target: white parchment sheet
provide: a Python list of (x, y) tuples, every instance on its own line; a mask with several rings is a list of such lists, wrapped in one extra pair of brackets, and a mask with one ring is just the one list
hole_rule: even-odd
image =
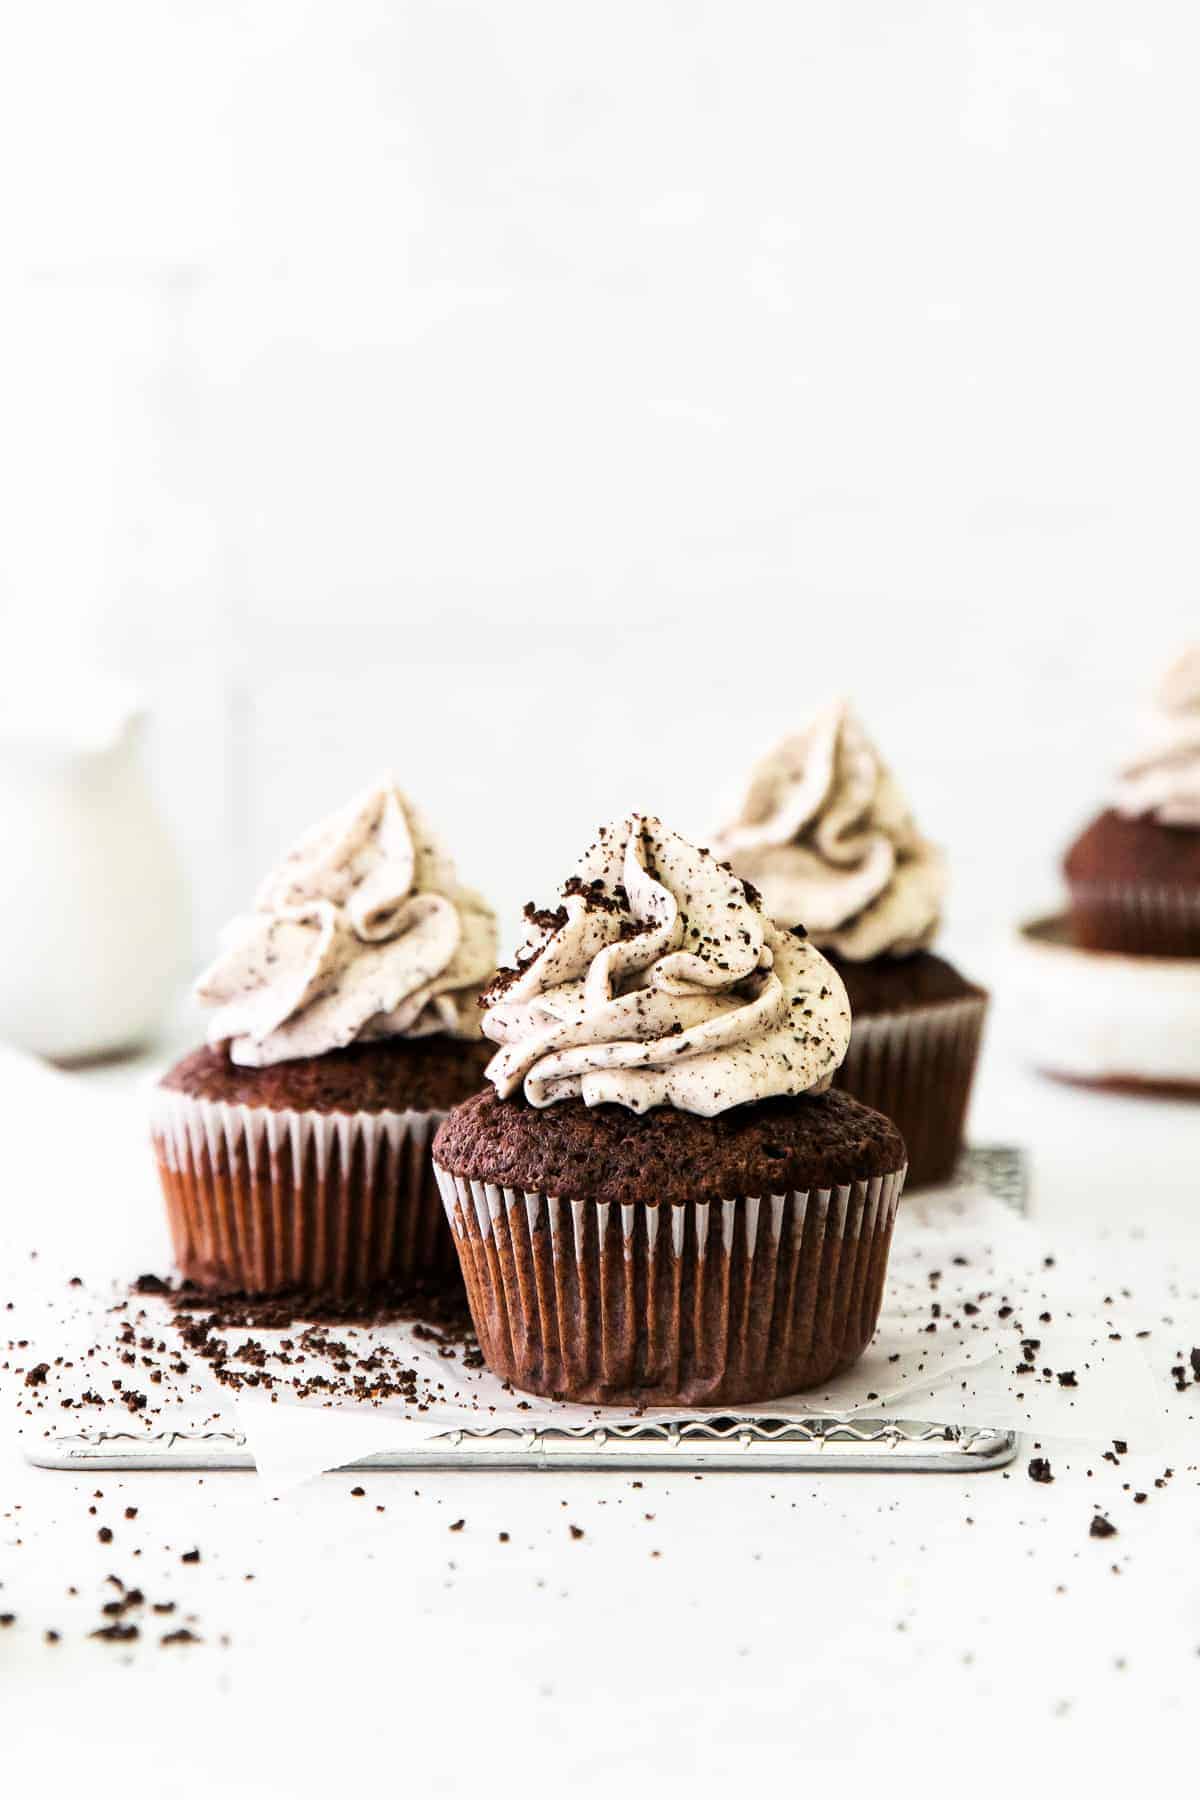
[[(757, 1409), (714, 1408), (725, 1415), (754, 1410), (776, 1416), (870, 1414), (1019, 1429), (1041, 1437), (1109, 1442), (1117, 1436), (1145, 1449), (1171, 1435), (1173, 1387), (1166, 1370), (1167, 1338), (1151, 1352), (1134, 1296), (1115, 1293), (1070, 1254), (1050, 1247), (1036, 1228), (985, 1193), (957, 1190), (950, 1196), (918, 1196), (902, 1201), (879, 1332), (860, 1364), (819, 1391), (770, 1402)], [(348, 1401), (294, 1403), (282, 1392), (242, 1391), (233, 1402), (262, 1476), (275, 1491), (372, 1453), (418, 1445), (455, 1425), (613, 1422), (630, 1415), (618, 1409), (552, 1403), (512, 1392), (484, 1370), (470, 1370), (398, 1325), (378, 1333), (441, 1397), (420, 1411), (390, 1400), (374, 1406)], [(660, 1407), (639, 1415), (644, 1418), (694, 1416)]]

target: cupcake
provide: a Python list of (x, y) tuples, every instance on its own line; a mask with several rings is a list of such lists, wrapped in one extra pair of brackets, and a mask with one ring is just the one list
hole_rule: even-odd
[(696, 849), (652, 817), (635, 814), (602, 829), (549, 910), (526, 907), (527, 931), (513, 968), (501, 972), (485, 996), (484, 1033), (500, 1046), (487, 1068), (488, 1088), (452, 1110), (434, 1140), (434, 1163), (453, 1230), (477, 1335), (489, 1368), (521, 1388), (552, 1397), (619, 1403), (737, 1404), (811, 1388), (858, 1359), (875, 1329), (906, 1152), (894, 1125), (845, 1095), (826, 1092), (850, 1037), (845, 986), (801, 930), (783, 933), (767, 919), (756, 893), (707, 851)]
[(1079, 948), (1166, 957), (1200, 957), (1200, 645), (1179, 658), (1161, 684), (1143, 728), (1143, 745), (1116, 781), (1111, 804), (1079, 836), (1065, 855), (1064, 870), (1069, 888), (1071, 935)]
[(959, 1156), (986, 1006), (986, 994), (928, 948), (939, 926), (946, 883), (944, 857), (918, 831), (894, 779), (847, 704), (841, 700), (816, 714), (800, 733), (781, 742), (753, 770), (734, 819), (712, 839), (715, 850), (761, 890), (766, 911), (782, 927), (802, 922), (842, 975), (854, 1019), (849, 1051), (834, 1077), (835, 1085), (894, 1120), (908, 1145), (910, 1186), (944, 1181), (952, 1175)]
[(456, 1257), (428, 1160), (433, 1133), (451, 1107), (480, 1086), (489, 1053), (479, 1029), (478, 994), (495, 969), (495, 918), (478, 895), (458, 884), (454, 868), (413, 806), (388, 779), (303, 837), (259, 889), (254, 911), (228, 927), (219, 956), (196, 985), (197, 999), (212, 1011), (207, 1044), (174, 1065), (155, 1090), (150, 1129), (181, 1274), (204, 1290), (263, 1294), (289, 1290), (345, 1298), (455, 1272)]

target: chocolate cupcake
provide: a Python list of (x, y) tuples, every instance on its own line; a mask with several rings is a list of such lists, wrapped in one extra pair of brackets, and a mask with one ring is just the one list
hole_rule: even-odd
[(1153, 710), (1143, 726), (1143, 748), (1120, 775), (1109, 807), (1087, 827), (1066, 852), (1064, 868), (1070, 895), (1070, 924), (1073, 941), (1080, 948), (1139, 956), (1200, 957), (1200, 649), (1199, 645), (1183, 655), (1161, 683)]
[(928, 950), (940, 922), (945, 885), (944, 857), (919, 833), (893, 777), (845, 701), (818, 712), (799, 734), (783, 741), (755, 767), (733, 821), (713, 836), (713, 847), (761, 890), (767, 912), (783, 927), (802, 922), (844, 977), (854, 1020), (849, 1050), (834, 1078), (835, 1085), (893, 1119), (908, 1145), (910, 1186), (941, 1182), (952, 1176), (959, 1157), (987, 1002), (986, 993)]
[(219, 958), (197, 984), (197, 997), (213, 1010), (208, 1046), (176, 1063), (155, 1090), (150, 1128), (181, 1274), (208, 1291), (267, 1293), (291, 1290), (343, 1298), (455, 1271), (456, 1256), (428, 1159), (433, 1134), (451, 1106), (479, 1087), (489, 1054), (479, 1029), (478, 996), (495, 965), (495, 919), (480, 897), (464, 887), (414, 808), (388, 780), (303, 838), (261, 888), (253, 914), (233, 923)]
[(901, 1136), (887, 1120), (827, 1088), (850, 1036), (843, 983), (803, 934), (779, 932), (764, 915), (757, 895), (706, 851), (697, 850), (650, 817), (636, 814), (602, 829), (550, 911), (526, 907), (528, 929), (514, 968), (500, 973), (485, 999), (484, 1032), (501, 1046), (487, 1068), (491, 1087), (453, 1110), (434, 1140), (434, 1162), (458, 1249), (477, 1334), (490, 1369), (522, 1388), (553, 1397), (616, 1403), (739, 1404), (814, 1387), (858, 1358), (875, 1330), (905, 1158)]

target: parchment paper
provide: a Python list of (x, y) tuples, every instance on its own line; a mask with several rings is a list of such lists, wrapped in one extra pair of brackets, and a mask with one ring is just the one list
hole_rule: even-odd
[[(781, 1416), (870, 1414), (1013, 1428), (1043, 1436), (1108, 1443), (1115, 1435), (1147, 1448), (1171, 1434), (1170, 1386), (1149, 1360), (1134, 1317), (1098, 1292), (1082, 1299), (1073, 1290), (1073, 1270), (1049, 1249), (1037, 1229), (987, 1194), (957, 1190), (952, 1199), (919, 1196), (902, 1202), (880, 1330), (860, 1364), (818, 1391), (748, 1408), (711, 1408), (726, 1415), (755, 1411)], [(261, 1474), (275, 1492), (368, 1454), (420, 1444), (459, 1423), (607, 1423), (634, 1415), (616, 1409), (555, 1404), (506, 1390), (493, 1376), (443, 1359), (401, 1325), (383, 1335), (422, 1376), (444, 1388), (444, 1398), (420, 1413), (395, 1401), (368, 1408), (354, 1402), (320, 1406), (244, 1391), (234, 1402)], [(678, 1409), (658, 1408), (637, 1415), (644, 1418), (693, 1416)]]

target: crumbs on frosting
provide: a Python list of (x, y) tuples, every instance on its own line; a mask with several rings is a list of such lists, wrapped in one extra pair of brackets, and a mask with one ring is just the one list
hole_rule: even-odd
[(849, 1044), (849, 1008), (839, 976), (811, 944), (776, 929), (762, 911), (757, 895), (726, 863), (688, 843), (652, 816), (634, 814), (601, 828), (551, 910), (526, 906), (526, 934), (513, 966), (500, 972), (482, 996), (484, 1033), (500, 1046), (486, 1072), (503, 1098), (521, 1090), (536, 1107), (579, 1096), (589, 1104), (616, 1102), (638, 1113), (665, 1104), (707, 1117), (766, 1096), (816, 1093), (827, 1087)]
[(225, 934), (221, 953), (196, 985), (197, 998), (213, 1010), (208, 1040), (229, 1043), (232, 1061), (251, 1068), (319, 1054), (357, 1042), (391, 1036), (419, 1037), (437, 1033), (478, 1038), (477, 995), (495, 965), (495, 917), (477, 894), (459, 885), (453, 865), (413, 806), (390, 779), (379, 783), (301, 838), (259, 888), (253, 913), (234, 921)]

